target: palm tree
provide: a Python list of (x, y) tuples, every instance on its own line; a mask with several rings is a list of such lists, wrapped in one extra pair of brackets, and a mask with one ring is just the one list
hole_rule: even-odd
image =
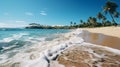
[(83, 20), (80, 20), (80, 23), (83, 24)]
[(76, 22), (74, 22), (74, 26), (76, 26)]
[(72, 20), (70, 23), (70, 26), (74, 25), (73, 24)]
[[(114, 12), (114, 16), (115, 18), (119, 18), (119, 14), (120, 16), (119, 12)], [(117, 26), (118, 24), (117, 23), (113, 23), (113, 25)]]
[(94, 16), (92, 19), (93, 21), (93, 25), (96, 26), (97, 24), (97, 20)]
[(108, 20), (104, 22), (104, 25), (107, 26), (111, 26), (113, 24)]
[(107, 18), (104, 16), (102, 16), (102, 20), (105, 21)]
[(113, 16), (116, 11), (116, 10), (118, 7), (118, 6), (115, 2), (109, 1), (107, 1), (104, 7), (103, 8), (103, 9), (106, 14), (109, 13), (114, 23), (116, 23)]
[(97, 19), (94, 17), (89, 17), (89, 22), (93, 24), (96, 23)]
[(89, 17), (88, 20), (88, 24), (94, 26), (94, 28), (97, 24), (97, 19), (94, 17)]
[(97, 15), (97, 17), (100, 21), (103, 17), (103, 15), (100, 11)]
[(105, 23), (107, 18), (104, 16), (102, 16), (102, 25), (105, 26)]

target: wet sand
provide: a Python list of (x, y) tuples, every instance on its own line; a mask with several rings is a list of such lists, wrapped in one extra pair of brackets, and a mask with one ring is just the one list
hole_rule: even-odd
[(84, 31), (82, 35), (82, 36), (85, 41), (86, 42), (87, 42), (99, 45), (111, 47), (117, 49), (119, 49), (120, 51), (120, 38), (112, 36), (106, 35), (99, 33), (93, 33), (86, 31)]
[(71, 47), (63, 52), (62, 53), (58, 58), (58, 60), (57, 58), (58, 62), (66, 67), (120, 67), (120, 54), (115, 53), (111, 51), (108, 51), (111, 49), (107, 49), (103, 47), (93, 45), (89, 45), (89, 42), (88, 44), (86, 43), (82, 43), (82, 45), (76, 45), (72, 47)]
[[(73, 46), (62, 52), (60, 56), (59, 56), (57, 60), (58, 62), (66, 67), (120, 67), (120, 51), (119, 51), (120, 49), (120, 27), (114, 28), (116, 27), (108, 27), (104, 28), (101, 28), (85, 29), (80, 36), (81, 37), (83, 38), (85, 42), (81, 43), (82, 44), (77, 44)], [(92, 43), (94, 45), (89, 45)], [(111, 49), (114, 48), (116, 49)], [(119, 50), (117, 50), (118, 48)], [(106, 46), (108, 47), (105, 47)]]

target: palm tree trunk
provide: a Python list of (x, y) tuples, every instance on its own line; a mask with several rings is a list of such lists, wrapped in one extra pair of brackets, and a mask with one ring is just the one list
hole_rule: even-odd
[(110, 15), (114, 23), (112, 24), (115, 26), (117, 26), (117, 24), (114, 19), (114, 18), (110, 12)]
[(111, 13), (109, 13), (114, 23), (116, 23), (114, 19), (114, 18)]

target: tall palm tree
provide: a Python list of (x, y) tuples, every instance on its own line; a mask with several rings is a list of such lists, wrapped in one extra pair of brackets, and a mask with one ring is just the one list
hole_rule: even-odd
[(116, 23), (113, 16), (116, 11), (118, 7), (118, 6), (115, 2), (109, 1), (107, 1), (104, 7), (103, 8), (103, 9), (105, 13), (109, 13), (114, 23)]
[(97, 15), (97, 17), (100, 21), (103, 17), (103, 15), (100, 11)]
[(104, 16), (102, 16), (103, 23), (104, 22), (105, 22), (107, 18)]
[(105, 26), (105, 23), (107, 18), (104, 16), (102, 16), (102, 25)]
[(83, 20), (80, 20), (80, 23), (83, 24)]
[(74, 26), (76, 26), (76, 22), (74, 22)]
[(70, 23), (70, 26), (74, 25), (73, 24), (72, 20)]
[(88, 19), (90, 23), (94, 23), (92, 24), (96, 23), (97, 19), (94, 17), (89, 17), (89, 19)]
[(96, 26), (97, 24), (97, 19), (94, 17), (89, 17), (88, 20), (88, 24), (93, 25), (91, 26)]

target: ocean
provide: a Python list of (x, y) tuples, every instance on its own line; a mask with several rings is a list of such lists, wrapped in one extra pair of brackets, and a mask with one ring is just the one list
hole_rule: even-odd
[(34, 45), (44, 45), (40, 42), (44, 42), (51, 41), (59, 37), (57, 34), (61, 34), (63, 33), (70, 32), (70, 30), (60, 29), (31, 29), (15, 28), (1, 28), (0, 31), (0, 61), (4, 60), (2, 59), (7, 59), (12, 57), (18, 53), (24, 50), (29, 48)]
[[(65, 56), (62, 54), (67, 52), (64, 51), (68, 50), (68, 52), (71, 52), (71, 49), (74, 49), (71, 47), (76, 47), (74, 46), (80, 47), (80, 51), (81, 49), (84, 52), (88, 51), (88, 53), (92, 54), (99, 58), (102, 57), (104, 55), (108, 56), (105, 54), (100, 55), (95, 52), (93, 52), (95, 51), (91, 48), (96, 47), (94, 48), (99, 47), (101, 49), (106, 50), (112, 52), (116, 54), (119, 54), (119, 50), (114, 49), (107, 47), (94, 44), (90, 43), (89, 40), (93, 39), (89, 36), (93, 36), (91, 34), (80, 29), (75, 29), (71, 30), (65, 29), (31, 29), (13, 28), (4, 28), (0, 29), (0, 67), (65, 67), (64, 65), (60, 64), (58, 60), (61, 55)], [(64, 54), (68, 57), (71, 57), (67, 54)], [(98, 37), (98, 41), (102, 39), (100, 38)], [(72, 58), (73, 58), (73, 55), (70, 54)], [(62, 57), (65, 58), (67, 61), (68, 59), (68, 58), (66, 59), (66, 57)], [(104, 35), (102, 35), (100, 34), (100, 37)], [(86, 40), (87, 37), (88, 41)], [(94, 32), (93, 35), (95, 35)], [(97, 36), (96, 34), (95, 38)], [(76, 55), (76, 54), (77, 53), (73, 54)], [(70, 49), (68, 48), (72, 48)]]

